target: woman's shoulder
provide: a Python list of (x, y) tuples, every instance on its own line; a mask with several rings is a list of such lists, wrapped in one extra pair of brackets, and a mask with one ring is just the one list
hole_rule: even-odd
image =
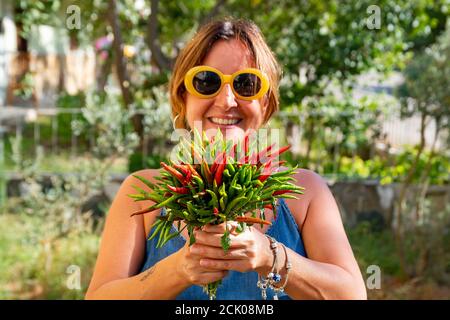
[(304, 188), (303, 194), (297, 195), (298, 200), (294, 199), (287, 199), (286, 203), (290, 209), (300, 229), (302, 229), (307, 215), (310, 204), (314, 199), (318, 195), (323, 193), (327, 191), (328, 187), (326, 182), (324, 178), (317, 173), (311, 170), (307, 169), (299, 168), (293, 176), (295, 180), (294, 183), (299, 186)]
[(149, 189), (148, 188), (143, 181), (137, 178), (140, 177), (150, 181), (150, 182), (155, 183), (156, 181), (155, 177), (156, 177), (158, 173), (158, 169), (142, 169), (144, 170), (139, 170), (128, 174), (122, 183), (122, 188), (124, 191), (135, 190), (132, 186), (136, 186), (145, 190)]
[(136, 176), (140, 176), (149, 180), (152, 181), (154, 180), (154, 177), (158, 175), (159, 171), (158, 169), (142, 169), (129, 174), (128, 179), (131, 181), (137, 180), (139, 181), (136, 177)]
[(301, 168), (296, 170), (297, 172), (294, 176), (294, 177), (297, 181), (296, 183), (301, 186), (306, 186), (306, 185), (314, 189), (323, 188), (327, 187), (327, 184), (325, 179), (320, 175), (314, 171), (307, 169), (306, 169)]
[[(141, 177), (154, 183), (158, 181), (154, 178), (158, 175), (159, 169), (143, 169), (129, 174), (124, 181), (121, 188), (123, 193), (129, 194), (138, 193), (134, 187), (138, 187), (145, 190), (149, 190), (147, 185), (136, 177)], [(153, 204), (149, 199), (148, 201), (142, 201), (136, 202), (139, 206), (141, 208), (147, 207)]]
[[(298, 168), (293, 176), (293, 178), (296, 180), (292, 182), (297, 185), (305, 188), (305, 196), (307, 190), (314, 191), (319, 191), (327, 188), (327, 184), (325, 179), (317, 173), (311, 170), (302, 168)], [(314, 192), (308, 192), (308, 196), (313, 196)], [(286, 167), (281, 167), (285, 170), (289, 168)]]

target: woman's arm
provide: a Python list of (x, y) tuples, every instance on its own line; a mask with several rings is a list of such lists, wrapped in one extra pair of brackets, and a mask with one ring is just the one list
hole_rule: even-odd
[(145, 248), (145, 233), (142, 215), (130, 217), (131, 213), (141, 209), (138, 203), (126, 195), (136, 193), (132, 185), (137, 185), (142, 188), (146, 187), (131, 175), (122, 184), (112, 204), (107, 216), (95, 269), (85, 299), (172, 299), (189, 286), (184, 280), (176, 275), (173, 271), (177, 261), (176, 253), (162, 260), (151, 268), (139, 274), (139, 269), (144, 258)]
[[(319, 175), (307, 170), (302, 170), (296, 177), (300, 185), (306, 188), (304, 195), (299, 196), (300, 200), (289, 201), (289, 206), (297, 221), (303, 221), (299, 224), (308, 259), (287, 248), (288, 253), (292, 266), (285, 292), (294, 299), (366, 299), (366, 291), (362, 276), (345, 233), (337, 205), (327, 185)], [(209, 258), (201, 259), (200, 264), (206, 267), (239, 271), (244, 272), (253, 270), (263, 275), (267, 275), (271, 267), (273, 257), (269, 247), (269, 241), (260, 231), (254, 228), (250, 228), (238, 235), (231, 235), (231, 242), (232, 248), (225, 257), (220, 245), (220, 233), (223, 233), (223, 226), (208, 226), (196, 236), (197, 241), (192, 249)], [(284, 251), (279, 247), (280, 258), (279, 262), (284, 267), (285, 261)], [(300, 213), (307, 211), (305, 217), (299, 217)], [(281, 272), (284, 277), (285, 268)]]
[[(323, 179), (313, 171), (303, 170), (296, 176), (299, 184), (305, 187), (305, 196), (308, 192), (309, 203), (302, 229), (302, 238), (309, 258), (302, 257), (287, 247), (287, 251), (293, 266), (290, 273), (288, 283), (285, 290), (292, 298), (299, 299), (366, 299), (367, 295), (365, 285), (359, 268), (354, 256), (343, 226), (338, 207), (332, 193)], [(302, 198), (300, 200), (289, 202), (290, 207), (293, 212), (299, 212), (298, 207)]]
[[(187, 242), (181, 249), (163, 259), (144, 272), (138, 273), (144, 258), (146, 239), (143, 215), (130, 217), (130, 214), (143, 208), (152, 205), (153, 201), (148, 201), (141, 206), (126, 195), (137, 193), (132, 184), (147, 189), (145, 185), (133, 176), (129, 176), (122, 184), (112, 204), (107, 217), (97, 261), (92, 279), (85, 299), (175, 299), (180, 293), (193, 284), (201, 285), (221, 279), (226, 275), (228, 271), (203, 268), (198, 264), (202, 256), (190, 253)], [(144, 176), (152, 182), (156, 182), (153, 178), (155, 172), (148, 170), (136, 172), (137, 175)], [(159, 215), (159, 211), (146, 214)]]

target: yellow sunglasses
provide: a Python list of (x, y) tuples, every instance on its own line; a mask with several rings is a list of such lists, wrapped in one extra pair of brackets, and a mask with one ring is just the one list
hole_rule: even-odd
[(190, 94), (204, 99), (211, 98), (217, 95), (226, 83), (229, 83), (234, 94), (238, 99), (247, 100), (247, 101), (259, 99), (269, 90), (269, 82), (268, 78), (264, 73), (257, 69), (251, 68), (247, 68), (236, 72), (231, 75), (226, 75), (214, 68), (209, 66), (197, 66), (190, 69), (186, 74), (184, 80), (185, 87)]

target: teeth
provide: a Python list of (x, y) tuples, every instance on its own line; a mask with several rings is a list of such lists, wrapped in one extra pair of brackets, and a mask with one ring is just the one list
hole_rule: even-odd
[(212, 117), (212, 118), (209, 119), (214, 123), (224, 125), (232, 125), (236, 124), (241, 120), (239, 119), (225, 119)]

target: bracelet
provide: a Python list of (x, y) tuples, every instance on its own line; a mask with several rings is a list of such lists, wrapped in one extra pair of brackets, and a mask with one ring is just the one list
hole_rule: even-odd
[(289, 276), (289, 272), (292, 267), (292, 265), (289, 259), (287, 252), (286, 246), (283, 244), (281, 244), (284, 250), (286, 258), (286, 265), (285, 263), (286, 273), (285, 280), (282, 286), (280, 287), (271, 287), (275, 292), (274, 300), (278, 300), (278, 293), (283, 292), (287, 284)]
[[(266, 235), (270, 242), (270, 247), (272, 251), (274, 257), (272, 265), (271, 270), (265, 278), (258, 275), (259, 279), (257, 285), (261, 290), (262, 297), (265, 301), (267, 299), (267, 295), (266, 291), (268, 287), (273, 288), (273, 283), (277, 283), (281, 281), (281, 276), (278, 272), (277, 264), (278, 250), (278, 245), (277, 241), (273, 237)], [(274, 300), (278, 298), (274, 296)]]

